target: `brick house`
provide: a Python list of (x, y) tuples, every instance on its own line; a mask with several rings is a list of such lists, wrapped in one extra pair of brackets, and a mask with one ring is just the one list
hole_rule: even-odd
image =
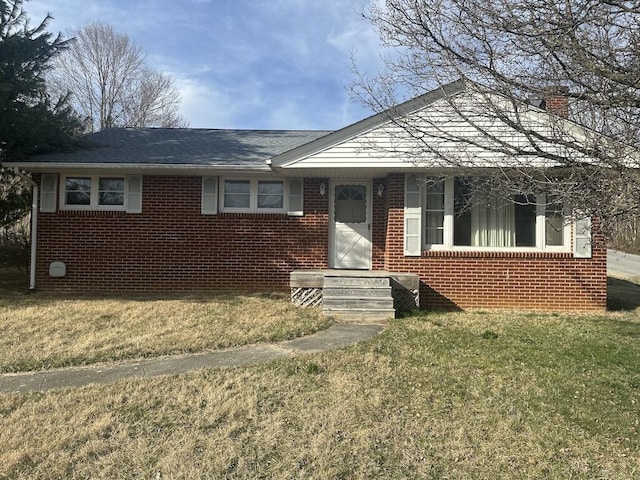
[[(530, 205), (491, 206), (489, 202), (462, 214), (457, 211), (458, 197), (464, 194), (464, 184), (449, 165), (423, 167), (408, 159), (411, 146), (393, 119), (438, 113), (446, 124), (456, 113), (447, 110), (446, 98), (465, 94), (464, 86), (455, 83), (402, 104), (393, 114), (381, 113), (337, 131), (264, 131), (188, 129), (112, 129), (90, 135), (89, 139), (100, 147), (66, 154), (36, 156), (10, 166), (28, 173), (38, 197), (31, 287), (49, 291), (115, 292), (152, 291), (281, 290), (292, 287), (296, 272), (364, 272), (415, 276), (414, 294), (422, 308), (558, 310), (603, 310), (606, 305), (606, 250), (595, 234), (591, 239), (590, 219), (581, 219), (577, 224), (563, 221), (563, 211), (538, 198)], [(538, 118), (552, 117), (544, 111), (532, 109)]]

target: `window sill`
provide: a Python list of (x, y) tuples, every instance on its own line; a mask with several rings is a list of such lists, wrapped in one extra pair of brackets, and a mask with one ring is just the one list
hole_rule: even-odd
[[(287, 212), (266, 212), (246, 211), (242, 212), (234, 211), (222, 211), (217, 214), (218, 217), (235, 218), (269, 218), (273, 219), (278, 218), (292, 218), (292, 216), (288, 215)], [(204, 215), (207, 216), (212, 216), (210, 215)]]
[(427, 250), (422, 252), (421, 257), (447, 257), (470, 258), (573, 258), (573, 253), (568, 251), (517, 250)]
[(261, 214), (276, 215), (287, 214), (287, 211), (283, 209), (234, 209), (224, 208), (220, 210), (220, 213), (227, 214)]
[(113, 206), (92, 206), (87, 205), (85, 206), (61, 205), (60, 208), (61, 211), (66, 211), (79, 212), (77, 211), (85, 212), (89, 211), (106, 212), (111, 212), (124, 211), (126, 210), (125, 206), (121, 205)]
[(64, 209), (60, 208), (57, 213), (61, 215), (72, 216), (123, 216), (128, 213), (124, 210), (93, 210), (85, 209), (81, 210), (69, 209)]

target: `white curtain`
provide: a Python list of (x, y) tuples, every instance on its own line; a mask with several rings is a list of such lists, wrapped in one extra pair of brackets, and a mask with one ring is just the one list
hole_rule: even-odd
[(472, 246), (485, 247), (510, 247), (515, 246), (515, 207), (514, 203), (506, 200), (495, 198), (490, 198), (477, 204), (472, 207), (471, 216), (472, 240)]

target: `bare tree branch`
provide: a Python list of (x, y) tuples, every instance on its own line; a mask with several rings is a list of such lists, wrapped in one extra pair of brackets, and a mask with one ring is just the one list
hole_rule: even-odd
[[(464, 93), (447, 94), (439, 112), (389, 116), (397, 150), (419, 167), (435, 169), (453, 175), (476, 175), (480, 168), (487, 175), (477, 181), (479, 187), (511, 199), (515, 194), (547, 193), (552, 199), (562, 199), (569, 208), (598, 216), (606, 233), (621, 222), (638, 217), (640, 209), (640, 2), (620, 0), (489, 0), (474, 2), (467, 0), (389, 0), (374, 5), (364, 14), (378, 30), (383, 45), (394, 50), (385, 60), (385, 68), (376, 78), (361, 74), (353, 89), (356, 96), (377, 112), (390, 111), (403, 100), (460, 80), (466, 87)], [(570, 104), (546, 115), (540, 108), (560, 105), (563, 96)]]
[(95, 131), (113, 127), (183, 127), (188, 124), (178, 113), (180, 96), (170, 76), (151, 69), (147, 64), (145, 55), (140, 47), (131, 42), (126, 34), (118, 33), (109, 25), (93, 22), (73, 32), (75, 38), (68, 52), (58, 58), (56, 68), (49, 81), (58, 92), (70, 92), (72, 103), (82, 117), (86, 119), (87, 130)]

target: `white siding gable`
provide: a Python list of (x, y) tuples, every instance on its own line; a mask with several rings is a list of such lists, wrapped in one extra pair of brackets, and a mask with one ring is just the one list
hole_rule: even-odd
[[(478, 93), (464, 92), (449, 98), (438, 100), (419, 110), (383, 124), (319, 151), (283, 164), (282, 168), (356, 168), (360, 167), (402, 169), (418, 166), (436, 168), (459, 167), (501, 167), (534, 165), (549, 167), (553, 166), (553, 162), (534, 155), (518, 156), (515, 148), (504, 148), (507, 144), (533, 152), (530, 138), (518, 133), (498, 118), (488, 105), (498, 106), (501, 112), (507, 112), (510, 119), (520, 118), (522, 123), (532, 130), (551, 136), (564, 135), (567, 140), (582, 141), (581, 132), (571, 123), (548, 114), (528, 105), (519, 105), (517, 113), (513, 103), (493, 95), (490, 102)], [(555, 143), (536, 141), (536, 147), (551, 154), (565, 156), (573, 154)]]

